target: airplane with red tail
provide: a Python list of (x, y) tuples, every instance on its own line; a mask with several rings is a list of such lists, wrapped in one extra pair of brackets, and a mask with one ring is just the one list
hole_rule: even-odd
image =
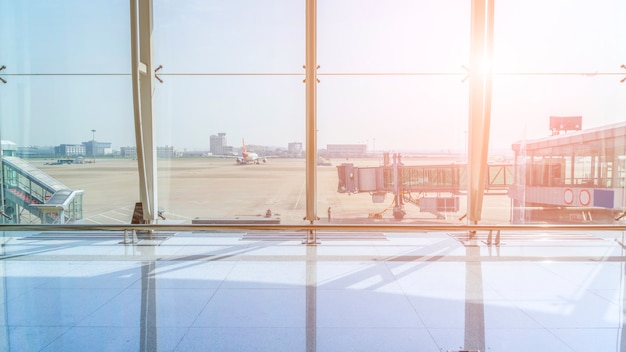
[(257, 153), (249, 152), (248, 153), (243, 137), (242, 139), (242, 156), (237, 158), (237, 163), (242, 165), (249, 164), (258, 164), (267, 162), (267, 158), (260, 158)]

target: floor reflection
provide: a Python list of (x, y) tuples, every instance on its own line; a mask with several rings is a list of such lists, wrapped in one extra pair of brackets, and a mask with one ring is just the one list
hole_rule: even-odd
[(317, 349), (316, 345), (317, 337), (317, 245), (314, 244), (306, 246), (306, 352), (315, 352)]
[(485, 351), (485, 318), (483, 294), (482, 270), (480, 258), (481, 254), (479, 245), (466, 245), (466, 253), (467, 258), (466, 265), (466, 279), (465, 302), (465, 343), (464, 348), (471, 350)]
[[(140, 342), (139, 351), (145, 352), (152, 351), (158, 351), (157, 326), (157, 313), (158, 305), (156, 291), (156, 286), (157, 282), (155, 273), (156, 263), (153, 259), (148, 261), (143, 261), (141, 267), (141, 291), (140, 328)], [(139, 251), (143, 256), (154, 257), (155, 247), (151, 246), (142, 246)]]
[(489, 247), (484, 241), (464, 242), (444, 232), (415, 235), (391, 234), (383, 241), (324, 241), (316, 245), (305, 245), (296, 240), (242, 241), (237, 234), (203, 236), (179, 234), (155, 246), (127, 245), (102, 237), (96, 240), (26, 236), (9, 240), (0, 249), (0, 351), (63, 351), (67, 350), (116, 351), (188, 351), (209, 350), (232, 351), (402, 351), (413, 350), (438, 352), (447, 350), (512, 351), (542, 350), (559, 351), (624, 351), (626, 291), (626, 254), (620, 238), (607, 237), (559, 242), (545, 240), (524, 244), (509, 236), (505, 247)]

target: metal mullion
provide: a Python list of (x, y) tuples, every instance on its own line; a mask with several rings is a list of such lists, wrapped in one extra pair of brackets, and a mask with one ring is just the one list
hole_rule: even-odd
[(152, 23), (152, 0), (130, 0), (131, 44), (131, 50), (135, 133), (140, 186), (139, 188), (144, 220), (153, 221), (157, 219), (157, 186), (156, 163), (156, 148), (152, 109)]

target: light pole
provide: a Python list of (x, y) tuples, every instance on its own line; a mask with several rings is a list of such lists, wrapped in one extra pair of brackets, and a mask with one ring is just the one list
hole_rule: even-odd
[(95, 145), (95, 134), (96, 130), (94, 129), (92, 129), (92, 155), (93, 163), (95, 163), (96, 146)]

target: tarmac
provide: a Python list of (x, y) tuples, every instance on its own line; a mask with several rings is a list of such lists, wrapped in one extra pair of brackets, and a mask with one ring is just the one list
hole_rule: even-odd
[[(304, 220), (306, 213), (306, 167), (304, 159), (271, 158), (263, 164), (238, 165), (233, 158), (175, 158), (158, 160), (157, 204), (166, 219), (159, 222), (190, 224), (195, 219), (263, 219), (271, 212), (271, 218), (280, 220), (281, 224), (297, 225), (309, 223)], [(137, 160), (105, 158), (82, 164), (58, 165), (44, 165), (48, 160), (36, 160), (31, 163), (70, 188), (84, 190), (83, 205), (83, 224), (117, 224), (130, 222), (135, 204), (140, 198)], [(381, 160), (372, 158), (351, 160), (341, 159), (331, 160), (331, 166), (317, 165), (316, 202), (316, 212), (320, 223), (428, 223), (437, 222), (461, 224), (467, 201), (464, 195), (459, 196), (460, 211), (437, 215), (420, 211), (419, 207), (411, 204), (405, 205), (406, 215), (402, 221), (393, 219), (391, 208), (393, 200), (393, 194), (387, 194), (382, 203), (373, 203), (369, 193), (345, 194), (337, 192), (338, 179), (336, 166), (342, 163), (352, 163), (359, 167), (381, 165)], [(487, 223), (504, 224), (509, 223), (510, 201), (506, 194), (484, 197), (483, 221)], [(449, 163), (447, 159), (440, 160), (424, 159), (404, 162), (419, 164), (438, 162)], [(372, 217), (374, 213), (380, 214), (379, 218)]]

